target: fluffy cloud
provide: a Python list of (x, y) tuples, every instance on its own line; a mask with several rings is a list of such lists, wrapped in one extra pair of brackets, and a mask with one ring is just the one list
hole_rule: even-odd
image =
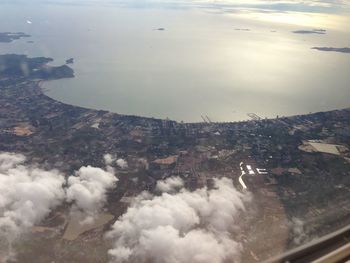
[(128, 168), (128, 164), (126, 160), (122, 159), (117, 159), (116, 163), (118, 167), (123, 168), (121, 169), (125, 169)]
[(107, 171), (103, 170), (104, 169), (88, 166), (82, 167), (76, 172), (75, 176), (70, 176), (67, 182), (68, 186), (67, 191), (67, 202), (74, 202), (73, 211), (79, 211), (86, 215), (91, 219), (98, 213), (106, 201), (106, 195), (107, 191), (115, 187), (117, 180), (111, 168), (107, 166)]
[(232, 181), (226, 178), (216, 179), (214, 189), (202, 188), (192, 192), (182, 189), (175, 194), (163, 193), (159, 196), (153, 196), (145, 192), (137, 197), (125, 213), (115, 223), (107, 236), (114, 240), (114, 247), (108, 251), (113, 262), (162, 262), (169, 263), (192, 262), (212, 262), (239, 261), (241, 246), (238, 242), (234, 240), (234, 235), (237, 230), (235, 226), (237, 217), (244, 209), (244, 203), (249, 200), (248, 196), (237, 191), (233, 186)]
[(65, 194), (63, 187), (65, 181), (63, 176), (57, 170), (45, 171), (35, 167), (24, 165), (25, 159), (24, 155), (5, 153), (1, 153), (0, 156), (0, 244), (5, 243), (8, 247), (3, 251), (0, 249), (0, 257), (7, 257), (1, 254), (5, 254), (9, 255), (12, 242), (22, 233), (45, 218), (50, 213), (51, 209), (57, 206), (64, 200)]
[(169, 192), (167, 193), (173, 192), (183, 187), (184, 185), (184, 184), (183, 180), (179, 177), (170, 177), (165, 180), (162, 181), (158, 181), (156, 186), (156, 190), (162, 192)]
[(110, 154), (105, 154), (103, 157), (106, 164), (106, 165), (110, 165), (115, 161), (115, 157)]
[(9, 171), (9, 169), (13, 168), (17, 165), (23, 163), (25, 160), (25, 156), (18, 154), (4, 153), (0, 153), (0, 172), (5, 173)]
[(105, 156), (105, 161), (107, 165), (106, 170), (90, 166), (82, 167), (72, 176), (66, 181), (64, 176), (58, 170), (53, 170), (45, 171), (33, 165), (25, 165), (26, 157), (20, 154), (6, 153), (0, 153), (0, 259), (6, 260), (14, 256), (14, 254), (11, 249), (12, 243), (18, 239), (21, 235), (34, 225), (39, 223), (57, 206), (66, 200), (73, 203), (72, 212), (81, 218), (82, 222), (87, 222), (93, 219), (105, 204), (107, 191), (114, 187), (117, 181), (113, 168), (108, 165), (113, 161), (112, 156)]
[[(158, 183), (157, 188), (162, 191), (161, 195), (155, 196), (145, 192), (136, 197), (126, 213), (117, 220), (108, 235), (113, 241), (113, 248), (108, 251), (112, 260), (116, 262), (163, 262), (167, 263), (194, 262), (212, 262), (239, 261), (241, 246), (234, 238), (237, 231), (237, 217), (244, 209), (244, 204), (249, 200), (248, 196), (237, 191), (230, 180), (225, 178), (215, 180), (215, 187), (210, 190), (205, 187), (192, 192), (184, 189), (182, 179), (175, 177)], [(0, 246), (0, 257), (5, 258), (13, 241), (29, 228), (43, 220), (54, 208), (65, 200), (73, 203), (73, 211), (84, 215), (88, 219), (93, 218), (101, 209), (105, 203), (107, 191), (116, 186), (117, 179), (111, 166), (107, 166), (106, 170), (89, 166), (81, 167), (74, 175), (68, 178), (66, 188), (64, 176), (55, 170), (45, 171), (34, 166), (25, 164), (26, 159), (23, 155), (4, 153), (0, 155)]]
[(128, 168), (128, 164), (126, 160), (122, 159), (123, 158), (116, 159), (116, 156), (114, 156), (110, 154), (106, 154), (102, 157), (104, 157), (105, 164), (110, 168), (111, 164), (112, 166), (115, 161), (115, 163), (119, 168), (124, 169)]

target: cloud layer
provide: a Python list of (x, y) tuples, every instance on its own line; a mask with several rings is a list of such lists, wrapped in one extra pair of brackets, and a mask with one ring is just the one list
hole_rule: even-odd
[(104, 169), (88, 166), (79, 168), (75, 175), (68, 178), (67, 199), (68, 202), (74, 202), (73, 206), (73, 210), (81, 212), (86, 215), (91, 219), (97, 214), (106, 202), (106, 195), (107, 191), (115, 187), (117, 179), (111, 169), (108, 171), (102, 170)]
[(158, 181), (156, 186), (156, 190), (160, 192), (166, 192), (170, 193), (180, 189), (183, 188), (184, 184), (183, 180), (179, 177), (170, 177), (162, 181)]
[[(244, 209), (244, 203), (250, 198), (236, 190), (233, 186), (232, 181), (226, 178), (215, 179), (215, 189), (202, 188), (192, 192), (182, 189), (175, 194), (163, 193), (159, 196), (153, 196), (148, 193), (144, 193), (137, 197), (125, 214), (116, 221), (112, 229), (106, 236), (114, 240), (114, 247), (108, 251), (113, 262), (162, 262), (169, 263), (192, 262), (225, 262), (226, 260), (238, 262), (241, 249), (241, 245), (233, 239), (236, 231), (236, 221), (238, 216)], [(168, 180), (162, 183), (172, 189), (173, 180)]]
[[(205, 187), (191, 192), (183, 188), (184, 182), (178, 177), (173, 177), (157, 183), (157, 190), (162, 194), (155, 196), (145, 192), (137, 196), (125, 214), (118, 219), (107, 236), (112, 239), (113, 247), (108, 251), (113, 262), (162, 262), (169, 263), (192, 262), (224, 262), (229, 261), (239, 262), (242, 246), (235, 238), (238, 231), (237, 217), (245, 210), (245, 202), (249, 202), (249, 196), (241, 193), (234, 188), (231, 180), (226, 178), (216, 179), (214, 188), (210, 190)], [(62, 174), (55, 170), (45, 171), (32, 165), (25, 165), (26, 158), (22, 155), (3, 152), (0, 156), (0, 246), (0, 257), (5, 258), (11, 256), (11, 245), (19, 236), (44, 219), (56, 207), (66, 200), (73, 203), (73, 211), (85, 216), (85, 220), (89, 220), (97, 214), (105, 204), (107, 191), (116, 185), (117, 180), (111, 167), (107, 166), (106, 170), (89, 166), (82, 167), (66, 180)]]
[(121, 168), (122, 169), (126, 169), (128, 168), (128, 164), (126, 160), (120, 158), (116, 160), (116, 162), (117, 166)]
[(45, 171), (33, 165), (25, 165), (26, 157), (20, 154), (6, 153), (0, 153), (0, 259), (7, 259), (14, 256), (11, 247), (12, 243), (17, 240), (20, 236), (36, 224), (40, 223), (56, 207), (66, 201), (73, 202), (72, 212), (78, 212), (83, 221), (90, 220), (99, 212), (106, 202), (106, 192), (116, 186), (117, 179), (111, 166), (107, 166), (105, 170), (90, 166), (82, 167), (76, 172), (74, 176), (69, 176), (67, 182), (64, 176), (58, 170), (53, 170)]
[[(25, 157), (22, 155), (6, 153), (0, 153), (0, 243), (1, 244), (5, 243), (10, 246), (15, 239), (29, 228), (42, 220), (50, 213), (51, 209), (60, 204), (65, 199), (65, 193), (63, 187), (65, 180), (63, 176), (57, 170), (45, 171), (38, 168), (24, 165)], [(11, 253), (6, 246), (5, 252), (0, 250), (0, 255)]]

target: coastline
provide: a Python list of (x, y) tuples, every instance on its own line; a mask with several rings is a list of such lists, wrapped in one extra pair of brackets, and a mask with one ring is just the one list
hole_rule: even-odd
[[(316, 112), (300, 114), (294, 114), (285, 116), (275, 117), (269, 117), (261, 118), (258, 120), (253, 119), (232, 121), (207, 121), (187, 122), (179, 121), (169, 118), (165, 119), (165, 118), (150, 117), (139, 115), (120, 113), (114, 111), (103, 109), (99, 109), (88, 107), (86, 107), (64, 102), (56, 99), (47, 94), (50, 89), (43, 86), (48, 82), (53, 80), (41, 80), (39, 89), (40, 88), (44, 95), (58, 102), (68, 105), (89, 110), (101, 111), (105, 111), (111, 113), (128, 117), (135, 117), (139, 118), (159, 120), (166, 121), (171, 121), (173, 122), (191, 125), (215, 124), (229, 124), (242, 123), (256, 121), (271, 120), (275, 120), (281, 118), (293, 118), (306, 116), (316, 114), (331, 112), (336, 111), (349, 110), (350, 106), (348, 107), (317, 111)], [(277, 113), (276, 116), (280, 116)]]
[[(256, 249), (261, 259), (270, 257), (264, 251), (276, 254), (296, 246), (293, 230), (287, 223), (295, 217), (303, 219), (306, 234), (311, 237), (319, 236), (333, 231), (349, 223), (350, 193), (346, 188), (334, 188), (338, 185), (350, 185), (350, 152), (345, 150), (337, 154), (307, 151), (301, 145), (309, 143), (331, 145), (341, 145), (342, 149), (350, 149), (350, 108), (345, 109), (279, 118), (228, 123), (184, 123), (168, 120), (126, 115), (65, 104), (46, 95), (42, 87), (44, 79), (37, 79), (35, 75), (26, 76), (19, 72), (8, 71), (0, 76), (0, 151), (25, 154), (28, 163), (46, 169), (57, 169), (67, 177), (83, 166), (105, 167), (104, 155), (108, 153), (126, 161), (128, 165), (125, 169), (113, 165), (119, 179), (118, 187), (110, 193), (106, 209), (117, 218), (127, 208), (121, 201), (124, 196), (135, 196), (144, 191), (154, 192), (157, 181), (174, 176), (180, 176), (184, 180), (186, 188), (192, 191), (201, 187), (210, 187), (214, 178), (228, 177), (236, 188), (243, 191), (239, 178), (242, 172), (240, 168), (245, 169), (244, 185), (253, 196), (255, 212), (246, 221), (248, 231), (243, 233), (249, 238), (242, 255), (245, 261), (251, 260), (250, 249)], [(257, 244), (252, 241), (257, 234), (264, 240), (269, 241)], [(51, 76), (44, 74), (45, 79), (54, 79), (60, 76), (55, 74)], [(53, 244), (62, 241), (59, 236), (52, 239)], [(272, 227), (275, 235), (265, 230), (266, 226)], [(248, 166), (255, 171), (255, 176), (251, 175)], [(256, 174), (263, 169), (264, 174)], [(315, 213), (319, 213), (315, 222)], [(37, 253), (34, 247), (32, 253)]]

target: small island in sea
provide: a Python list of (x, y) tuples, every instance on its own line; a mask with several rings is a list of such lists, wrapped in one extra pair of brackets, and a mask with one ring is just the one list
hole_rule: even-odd
[(22, 32), (15, 32), (17, 33), (11, 32), (0, 32), (0, 43), (9, 43), (15, 40), (17, 40), (21, 38), (27, 37), (31, 37), (31, 36)]
[(74, 58), (70, 58), (66, 60), (66, 64), (73, 64), (74, 62)]

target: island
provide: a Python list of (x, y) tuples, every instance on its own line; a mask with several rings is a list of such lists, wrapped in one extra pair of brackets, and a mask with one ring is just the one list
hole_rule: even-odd
[(74, 62), (74, 58), (70, 58), (66, 60), (66, 64), (73, 64)]
[(311, 49), (317, 50), (320, 51), (331, 52), (346, 53), (350, 53), (350, 47), (344, 47), (340, 48), (332, 47), (312, 47)]
[(252, 31), (248, 28), (235, 28), (236, 31)]
[(0, 43), (9, 43), (15, 40), (17, 40), (21, 38), (30, 37), (32, 37), (31, 36), (22, 32), (12, 33), (14, 32), (0, 32)]
[(33, 58), (29, 58), (25, 55), (8, 54), (6, 55), (0, 55), (0, 83), (4, 84), (8, 82), (18, 78), (47, 80), (52, 79), (69, 78), (74, 77), (74, 72), (71, 68), (66, 65), (56, 66), (58, 67), (46, 65), (54, 60), (51, 58), (41, 57)]
[(315, 29), (311, 30), (298, 30), (292, 31), (292, 33), (299, 34), (326, 34), (326, 30), (322, 29)]

